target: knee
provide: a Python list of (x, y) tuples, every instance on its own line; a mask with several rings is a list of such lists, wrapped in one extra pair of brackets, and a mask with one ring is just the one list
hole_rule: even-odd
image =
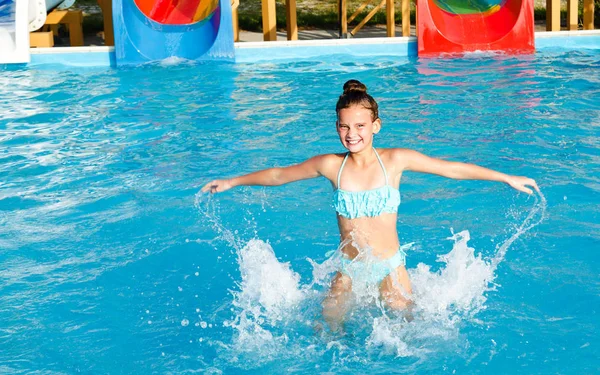
[(339, 273), (338, 272), (332, 281), (330, 289), (327, 297), (336, 298), (352, 292), (352, 283), (351, 278), (346, 275)]
[(338, 273), (333, 280), (330, 289), (323, 302), (323, 310), (325, 315), (333, 314), (334, 315), (339, 314), (339, 311), (343, 310), (348, 299), (349, 294), (352, 292), (352, 287), (351, 280), (348, 276)]
[(389, 308), (396, 310), (404, 310), (410, 307), (412, 303), (411, 297), (412, 295), (412, 291), (411, 284), (406, 271), (405, 267), (398, 267), (394, 272), (384, 279), (380, 287), (380, 294), (382, 299)]

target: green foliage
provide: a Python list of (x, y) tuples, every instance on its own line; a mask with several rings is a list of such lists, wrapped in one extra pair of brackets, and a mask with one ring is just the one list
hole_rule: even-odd
[[(545, 21), (546, 19), (546, 8), (544, 7), (536, 7), (534, 10), (534, 17), (535, 21)], [(565, 9), (561, 9), (560, 14), (560, 21), (562, 26), (566, 26), (567, 18), (567, 10)], [(581, 20), (583, 16), (583, 9), (581, 5), (578, 10), (578, 16)]]
[(544, 21), (546, 18), (546, 8), (542, 7), (535, 7), (534, 10), (534, 20), (537, 21)]
[[(312, 11), (297, 9), (297, 23), (298, 27), (307, 28), (337, 29), (339, 26), (339, 18), (337, 10)], [(262, 31), (262, 16), (260, 12), (246, 10), (238, 12), (239, 26), (242, 30), (259, 32)], [(276, 10), (276, 18), (277, 28), (282, 30), (286, 28), (286, 21), (285, 8), (278, 6)], [(385, 10), (376, 13), (365, 25), (377, 25), (386, 24), (386, 15)], [(369, 10), (363, 10), (349, 26), (349, 30), (357, 24), (371, 11)], [(395, 18), (396, 25), (401, 23), (401, 13), (396, 11)], [(411, 10), (411, 23), (414, 25), (416, 19), (415, 14), (415, 10)]]
[(262, 18), (260, 14), (239, 13), (238, 18), (238, 25), (241, 30), (254, 31), (262, 31)]

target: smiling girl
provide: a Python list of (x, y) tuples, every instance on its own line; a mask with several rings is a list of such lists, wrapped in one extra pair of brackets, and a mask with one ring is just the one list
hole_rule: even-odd
[(460, 180), (486, 180), (503, 182), (520, 191), (532, 194), (531, 187), (539, 191), (535, 181), (529, 178), (509, 175), (475, 165), (432, 158), (413, 150), (400, 148), (378, 149), (373, 148), (373, 136), (381, 130), (382, 123), (379, 117), (377, 103), (367, 92), (367, 87), (355, 79), (344, 83), (343, 92), (336, 105), (337, 120), (336, 127), (341, 144), (347, 149), (346, 153), (318, 155), (299, 164), (281, 168), (272, 168), (237, 177), (211, 181), (202, 188), (202, 192), (222, 192), (236, 186), (245, 185), (274, 186), (321, 176), (329, 180), (333, 187), (333, 204), (336, 211), (340, 233), (340, 249), (342, 256), (338, 271), (333, 278), (330, 289), (323, 303), (323, 315), (332, 330), (337, 330), (345, 314), (353, 284), (358, 282), (377, 287), (382, 301), (391, 309), (404, 311), (411, 303), (412, 288), (405, 265), (406, 255), (400, 246), (397, 230), (397, 212), (400, 201), (399, 185), (403, 171), (423, 172)]

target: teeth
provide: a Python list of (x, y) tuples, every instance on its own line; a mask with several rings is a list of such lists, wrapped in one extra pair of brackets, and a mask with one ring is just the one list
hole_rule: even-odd
[(359, 140), (348, 140), (347, 142), (352, 145), (359, 143)]

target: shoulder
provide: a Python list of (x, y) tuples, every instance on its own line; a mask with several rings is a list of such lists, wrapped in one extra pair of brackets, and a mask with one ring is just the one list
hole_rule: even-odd
[(425, 165), (429, 165), (436, 160), (415, 150), (404, 148), (393, 148), (387, 149), (380, 154), (383, 154), (382, 158), (386, 164), (394, 168), (394, 172), (401, 173), (402, 171), (409, 170), (420, 169), (421, 166)]
[(418, 152), (414, 150), (405, 148), (385, 148), (387, 149), (382, 148), (377, 150), (380, 155), (384, 160), (394, 164), (403, 163), (401, 162), (405, 161), (416, 154), (418, 154)]
[(330, 179), (332, 179), (337, 173), (346, 154), (344, 153), (338, 154), (325, 154), (314, 156), (306, 162), (313, 164), (316, 169), (320, 172), (320, 174)]
[(308, 160), (308, 161), (320, 164), (321, 165), (326, 166), (332, 164), (338, 164), (342, 161), (346, 154), (344, 153), (340, 153), (342, 154), (327, 154), (317, 155), (309, 159)]
[(346, 155), (345, 153), (343, 154), (326, 154), (314, 156), (306, 161), (309, 162), (314, 163), (323, 168), (339, 166), (342, 161)]

